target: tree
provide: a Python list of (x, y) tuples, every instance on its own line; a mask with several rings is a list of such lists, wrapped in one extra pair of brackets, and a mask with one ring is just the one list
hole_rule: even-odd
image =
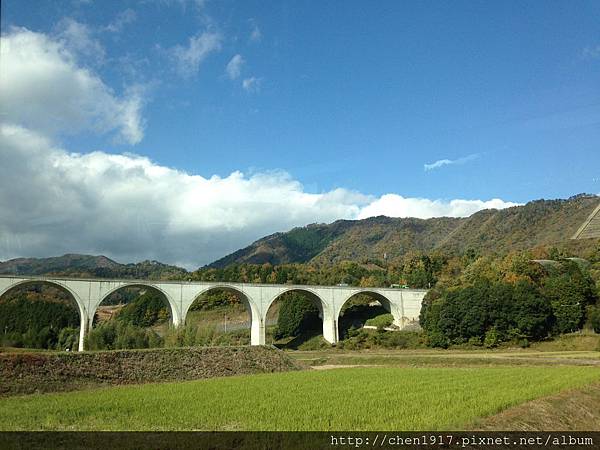
[(280, 339), (286, 337), (294, 337), (299, 335), (308, 330), (318, 329), (318, 325), (320, 321), (318, 314), (318, 309), (311, 300), (300, 294), (292, 292), (283, 295), (281, 301), (281, 308), (279, 313), (275, 338)]
[(582, 327), (584, 320), (584, 314), (585, 308), (593, 299), (594, 294), (585, 278), (578, 270), (570, 269), (572, 270), (548, 277), (545, 281), (543, 291), (545, 296), (550, 299), (555, 319), (555, 328), (558, 333), (564, 333), (576, 331)]
[(544, 298), (534, 284), (525, 280), (520, 280), (515, 283), (493, 282), (480, 278), (475, 284), (447, 289), (436, 289), (427, 294), (423, 303), (420, 318), (421, 325), (427, 334), (430, 346), (444, 346), (469, 342), (483, 342), (489, 346), (494, 346), (503, 341), (527, 338), (537, 340), (547, 337), (552, 325), (552, 310), (549, 300)]
[(169, 318), (168, 306), (160, 294), (152, 291), (147, 291), (133, 301), (122, 308), (117, 317), (118, 321), (126, 322), (141, 327), (148, 327), (160, 322), (163, 322)]
[(597, 306), (592, 306), (588, 308), (588, 315), (590, 322), (591, 325), (593, 329), (596, 333), (600, 333), (600, 305), (595, 305)]

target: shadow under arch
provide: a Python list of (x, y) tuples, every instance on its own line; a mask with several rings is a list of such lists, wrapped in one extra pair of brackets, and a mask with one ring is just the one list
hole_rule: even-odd
[[(83, 334), (85, 329), (84, 325), (87, 318), (86, 312), (83, 303), (77, 294), (66, 286), (61, 283), (55, 281), (40, 279), (39, 280), (34, 279), (30, 280), (26, 280), (20, 281), (9, 286), (0, 292), (0, 301), (8, 294), (23, 288), (38, 286), (40, 285), (52, 287), (67, 295), (70, 300), (71, 306), (74, 306), (78, 314), (79, 324), (79, 341), (82, 342), (83, 338)], [(83, 349), (81, 342), (79, 345), (79, 350)]]
[[(294, 286), (286, 289), (279, 293), (270, 300), (264, 311), (264, 318), (265, 326), (276, 326), (279, 319), (279, 310), (277, 313), (277, 322), (273, 316), (272, 312), (275, 304), (287, 295), (294, 293), (299, 294), (311, 301), (318, 311), (318, 317), (322, 323), (318, 333), (316, 330), (307, 330), (308, 334), (303, 334), (295, 337), (284, 345), (284, 347), (291, 348), (296, 348), (305, 341), (319, 335), (325, 337), (324, 327), (325, 323), (324, 319), (329, 311), (329, 307), (317, 293), (308, 288)], [(274, 345), (274, 335), (272, 338)]]
[(242, 303), (248, 313), (250, 320), (250, 327), (253, 321), (259, 320), (258, 313), (258, 309), (253, 300), (241, 290), (230, 285), (224, 284), (217, 284), (206, 288), (196, 294), (193, 300), (189, 305), (186, 310), (182, 312), (182, 322), (185, 323), (189, 312), (194, 304), (203, 296), (213, 291), (224, 291), (235, 295), (238, 300)]
[(79, 299), (78, 295), (66, 286), (54, 281), (39, 279), (41, 280), (27, 280), (21, 281), (12, 285), (0, 292), (0, 300), (4, 296), (10, 292), (28, 285), (45, 285), (53, 287), (69, 295), (77, 307), (79, 315), (80, 321), (86, 316), (82, 301)]
[(169, 324), (173, 326), (175, 319), (175, 315), (174, 315), (176, 306), (172, 303), (173, 301), (167, 293), (158, 287), (152, 284), (148, 284), (141, 282), (133, 282), (131, 283), (127, 283), (116, 287), (110, 290), (103, 296), (93, 312), (92, 318), (92, 322), (94, 322), (99, 310), (110, 296), (122, 290), (134, 288), (142, 290), (149, 290), (160, 295), (166, 305), (169, 315)]
[[(373, 290), (365, 289), (348, 296), (339, 307), (336, 317), (338, 328), (339, 338), (343, 340), (349, 328), (363, 326), (366, 321), (379, 315), (386, 313), (395, 314), (391, 304), (390, 300), (383, 295)], [(355, 305), (350, 305), (348, 308), (348, 303), (354, 300), (363, 300)], [(380, 305), (374, 304), (376, 301)]]

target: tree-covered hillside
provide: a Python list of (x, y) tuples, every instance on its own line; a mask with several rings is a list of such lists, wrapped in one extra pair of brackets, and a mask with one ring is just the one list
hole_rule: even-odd
[(442, 250), (462, 253), (468, 249), (475, 249), (484, 253), (506, 253), (513, 250), (522, 250), (544, 245), (566, 244), (598, 204), (600, 200), (598, 197), (581, 195), (564, 200), (541, 200), (529, 202), (525, 205), (501, 210), (486, 210), (474, 214), (438, 244), (436, 247)]
[[(330, 224), (315, 224), (268, 236), (209, 265), (201, 270), (203, 279), (214, 277), (236, 281), (285, 282), (297, 278), (314, 280), (316, 271), (321, 273), (320, 282), (341, 282), (339, 278), (363, 279), (355, 273), (366, 271), (383, 280), (390, 277), (377, 275), (394, 267), (392, 279), (396, 279), (401, 274), (412, 274), (424, 255), (431, 260), (468, 254), (489, 255), (494, 254), (505, 255), (513, 251), (540, 249), (547, 252), (554, 247), (571, 255), (584, 256), (596, 247), (598, 239), (573, 241), (571, 237), (600, 201), (597, 196), (579, 195), (566, 200), (537, 200), (525, 205), (501, 210), (484, 210), (466, 218), (436, 218), (428, 219), (375, 217), (362, 220), (340, 220)], [(20, 258), (0, 263), (0, 274), (38, 275), (47, 274), (80, 277), (100, 277), (156, 279), (186, 279), (193, 275), (184, 269), (152, 261), (130, 264), (120, 264), (103, 256), (70, 255), (52, 258)], [(263, 268), (264, 264), (280, 268), (275, 270)], [(310, 264), (311, 270), (295, 267)]]
[(511, 251), (528, 249), (538, 246), (565, 246), (582, 250), (593, 246), (594, 240), (571, 242), (570, 238), (597, 205), (600, 199), (596, 196), (581, 195), (565, 200), (541, 200), (530, 202), (525, 205), (501, 210), (487, 210), (478, 212), (467, 218), (438, 218), (426, 219), (377, 217), (353, 221), (345, 220), (332, 223), (296, 228), (286, 233), (278, 233), (259, 240), (249, 246), (212, 263), (208, 267), (221, 268), (234, 264), (265, 264), (312, 263), (318, 265), (330, 265), (345, 261), (381, 260), (385, 257), (388, 261), (401, 260), (406, 254), (436, 251), (452, 254), (462, 254), (468, 251), (505, 254)]
[(68, 254), (59, 257), (41, 258), (21, 258), (0, 262), (0, 274), (21, 275), (50, 275), (74, 277), (113, 278), (165, 279), (181, 276), (188, 272), (184, 269), (154, 261), (145, 261), (133, 264), (120, 264), (104, 256), (97, 256), (74, 254)]

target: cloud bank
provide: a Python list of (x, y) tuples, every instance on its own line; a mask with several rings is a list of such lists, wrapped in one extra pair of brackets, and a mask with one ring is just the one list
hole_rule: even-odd
[(450, 201), (436, 200), (432, 200), (424, 198), (406, 198), (396, 194), (385, 194), (361, 209), (358, 218), (362, 219), (374, 216), (384, 215), (391, 217), (415, 217), (425, 219), (435, 217), (466, 217), (478, 211), (485, 209), (501, 209), (513, 206), (518, 206), (518, 203), (506, 202), (499, 199), (493, 199), (488, 201), (455, 199)]
[[(3, 121), (22, 125), (52, 135), (58, 133), (75, 133), (85, 130), (91, 130), (101, 133), (116, 131), (118, 138), (130, 144), (137, 144), (142, 140), (144, 133), (144, 123), (141, 113), (143, 103), (139, 93), (134, 89), (127, 95), (118, 97), (98, 76), (88, 69), (78, 66), (74, 52), (69, 49), (63, 39), (54, 40), (43, 34), (23, 29), (13, 29), (7, 34), (3, 34), (0, 43), (2, 62), (0, 66), (0, 114)], [(67, 35), (86, 33), (74, 22), (68, 22)]]
[[(284, 171), (271, 171), (249, 175), (239, 171), (223, 176), (204, 177), (158, 164), (139, 154), (111, 154), (101, 151), (84, 154), (65, 149), (57, 143), (56, 136), (71, 130), (114, 133), (133, 145), (143, 139), (142, 95), (134, 90), (119, 97), (91, 70), (80, 65), (75, 54), (56, 39), (23, 29), (15, 29), (2, 36), (1, 49), (3, 62), (0, 71), (0, 182), (0, 260), (21, 256), (48, 256), (74, 252), (106, 255), (123, 262), (155, 259), (192, 268), (208, 263), (265, 235), (310, 223), (384, 215), (399, 217), (465, 216), (483, 208), (503, 208), (514, 204), (498, 200), (454, 200), (448, 201), (408, 198), (393, 193), (377, 197), (341, 188), (319, 193), (307, 192), (300, 182)], [(200, 59), (208, 47), (200, 38), (183, 51), (193, 67)]]

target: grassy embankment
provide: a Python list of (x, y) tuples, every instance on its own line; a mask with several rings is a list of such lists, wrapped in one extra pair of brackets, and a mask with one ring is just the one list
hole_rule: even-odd
[(37, 352), (0, 353), (0, 396), (86, 389), (102, 386), (182, 381), (246, 374), (266, 373), (293, 370), (301, 368), (284, 353), (268, 347), (189, 347), (181, 348), (84, 352)]
[(473, 429), (480, 430), (506, 430), (525, 431), (558, 430), (581, 431), (600, 430), (600, 383), (594, 383), (580, 388), (566, 390), (559, 393), (530, 401), (505, 410), (495, 415), (478, 420), (474, 424)]
[(188, 382), (116, 387), (63, 394), (49, 394), (7, 398), (0, 400), (0, 428), (4, 430), (37, 430), (41, 429), (82, 430), (374, 430), (464, 429), (471, 427), (482, 417), (493, 415), (508, 407), (570, 388), (578, 388), (600, 380), (600, 370), (596, 367), (566, 367), (427, 368), (358, 368), (240, 376)]

